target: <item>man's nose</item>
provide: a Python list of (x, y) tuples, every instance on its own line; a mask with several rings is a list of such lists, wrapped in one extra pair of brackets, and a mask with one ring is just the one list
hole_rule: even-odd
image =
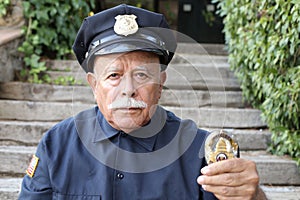
[(131, 98), (129, 97), (134, 97), (136, 94), (136, 88), (134, 84), (133, 78), (132, 78), (129, 74), (124, 76), (121, 85), (122, 83), (122, 96), (125, 96)]

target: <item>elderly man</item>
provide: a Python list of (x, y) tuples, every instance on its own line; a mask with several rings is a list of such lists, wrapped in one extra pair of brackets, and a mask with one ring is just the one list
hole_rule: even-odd
[(176, 41), (172, 32), (168, 32), (168, 26), (163, 15), (126, 5), (120, 5), (86, 18), (78, 33), (73, 49), (80, 64), (87, 74), (87, 80), (92, 89), (97, 103), (96, 107), (82, 112), (75, 116), (59, 123), (49, 130), (42, 139), (32, 160), (23, 181), (19, 199), (36, 199), (40, 200), (51, 199), (115, 199), (119, 200), (124, 199), (202, 199), (206, 200), (221, 199), (264, 199), (264, 195), (258, 185), (259, 179), (254, 162), (238, 158), (231, 159), (207, 165), (203, 153), (203, 145), (208, 132), (198, 129), (195, 123), (190, 120), (181, 120), (172, 113), (157, 105), (160, 98), (166, 75), (165, 69), (172, 58), (176, 47)]

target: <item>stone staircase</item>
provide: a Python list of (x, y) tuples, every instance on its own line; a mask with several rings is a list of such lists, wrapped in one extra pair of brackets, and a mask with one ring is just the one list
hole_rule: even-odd
[[(229, 69), (226, 53), (223, 49), (223, 45), (205, 45), (180, 43), (174, 58), (167, 71), (168, 77), (160, 102), (162, 106), (176, 113), (180, 117), (193, 119), (200, 127), (210, 130), (224, 128), (237, 139), (241, 148), (241, 157), (253, 160), (257, 163), (257, 167), (261, 178), (260, 182), (263, 189), (271, 200), (287, 199), (294, 200), (300, 199), (300, 174), (295, 162), (288, 157), (281, 157), (268, 154), (266, 150), (270, 139), (270, 134), (265, 123), (261, 120), (260, 111), (252, 108), (243, 102), (239, 83)], [(76, 61), (52, 61), (48, 63), (50, 70), (49, 75), (54, 79), (63, 76), (73, 76), (81, 85), (68, 86), (40, 84), (34, 84), (15, 82), (0, 83), (0, 199), (16, 199), (19, 191), (21, 181), (33, 153), (44, 132), (59, 121), (75, 114), (82, 110), (95, 105), (91, 90), (86, 84), (84, 74)]]

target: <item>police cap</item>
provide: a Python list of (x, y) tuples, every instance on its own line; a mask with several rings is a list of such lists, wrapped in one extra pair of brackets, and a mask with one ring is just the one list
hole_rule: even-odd
[(165, 67), (161, 69), (164, 70), (171, 60), (176, 49), (177, 45), (174, 33), (170, 30), (165, 18), (162, 14), (156, 13), (143, 9), (123, 4), (118, 6), (108, 9), (86, 18), (83, 22), (78, 32), (73, 46), (73, 50), (79, 63), (86, 72), (90, 72), (93, 71), (94, 57), (96, 56), (116, 53), (120, 53), (140, 50), (143, 51), (152, 52), (159, 55), (161, 64)]

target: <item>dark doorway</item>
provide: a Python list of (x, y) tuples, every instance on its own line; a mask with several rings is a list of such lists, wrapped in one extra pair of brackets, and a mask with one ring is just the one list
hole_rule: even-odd
[(195, 40), (200, 43), (224, 43), (224, 35), (222, 32), (224, 26), (222, 20), (222, 18), (217, 15), (216, 12), (217, 9), (215, 4), (211, 3), (211, 0), (179, 0), (178, 11), (178, 31), (187, 35)]
[(159, 6), (159, 1), (157, 0), (101, 0), (96, 2), (97, 11), (99, 11), (116, 6), (122, 4), (126, 4), (143, 8), (156, 12), (158, 12)]

